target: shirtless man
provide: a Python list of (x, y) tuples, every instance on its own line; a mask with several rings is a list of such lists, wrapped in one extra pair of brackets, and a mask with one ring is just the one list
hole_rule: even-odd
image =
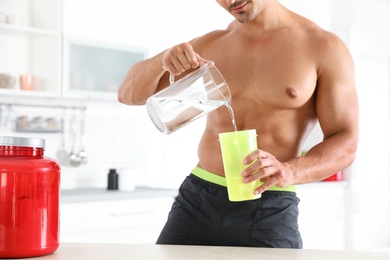
[[(337, 36), (320, 28), (312, 22), (288, 10), (276, 0), (215, 0), (236, 19), (224, 30), (214, 31), (186, 43), (179, 44), (155, 56), (135, 64), (129, 71), (119, 89), (118, 98), (120, 102), (130, 105), (143, 105), (148, 97), (169, 85), (169, 74), (183, 75), (198, 67), (201, 62), (212, 61), (221, 72), (229, 86), (232, 96), (232, 107), (234, 111), (238, 130), (257, 129), (259, 149), (247, 156), (243, 163), (248, 164), (254, 161), (242, 174), (245, 183), (259, 179), (263, 182), (253, 193), (263, 193), (260, 199), (242, 202), (228, 202), (222, 160), (218, 137), (219, 133), (232, 131), (232, 123), (227, 107), (221, 107), (207, 115), (206, 128), (200, 141), (198, 150), (199, 162), (193, 171), (182, 184), (165, 226), (156, 243), (163, 244), (195, 244), (302, 248), (302, 242), (297, 223), (299, 200), (296, 196), (294, 185), (319, 181), (348, 166), (354, 161), (358, 143), (358, 103), (355, 85), (353, 60), (345, 45)], [(301, 156), (302, 146), (306, 138), (318, 121), (324, 136), (322, 141), (308, 151), (305, 156)]]

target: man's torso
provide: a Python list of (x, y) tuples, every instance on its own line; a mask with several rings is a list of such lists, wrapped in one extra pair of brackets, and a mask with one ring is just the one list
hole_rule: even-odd
[[(238, 130), (256, 129), (258, 134), (258, 148), (271, 153), (280, 161), (286, 161), (299, 155), (304, 140), (316, 123), (315, 100), (315, 94), (317, 78), (318, 48), (312, 36), (317, 37), (320, 30), (293, 28), (286, 28), (275, 31), (268, 32), (256, 37), (246, 36), (233, 28), (225, 31), (218, 31), (206, 36), (207, 40), (201, 39), (198, 46), (195, 41), (195, 50), (199, 52), (202, 57), (214, 61), (229, 86), (232, 96), (231, 106), (234, 112)], [(223, 106), (208, 115), (206, 129), (200, 142), (198, 151), (200, 167), (219, 175), (224, 175), (222, 162), (217, 133), (233, 131), (233, 127), (230, 115), (227, 108)]]

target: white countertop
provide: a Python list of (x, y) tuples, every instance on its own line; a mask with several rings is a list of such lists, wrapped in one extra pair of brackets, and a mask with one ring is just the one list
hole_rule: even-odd
[[(134, 191), (109, 190), (102, 188), (83, 188), (77, 189), (61, 190), (61, 203), (72, 203), (98, 201), (112, 200), (131, 199), (143, 198), (164, 197), (174, 197), (178, 194), (178, 190), (172, 189), (156, 188), (148, 187), (136, 187)], [(322, 182), (299, 185), (297, 186), (298, 196), (300, 190), (313, 189), (323, 188), (340, 187), (347, 187), (347, 182), (343, 181), (333, 182)]]
[(325, 251), (317, 250), (282, 249), (260, 248), (234, 247), (196, 246), (154, 245), (141, 245), (109, 244), (67, 243), (62, 243), (56, 253), (38, 258), (41, 260), (90, 260), (106, 260), (112, 259), (119, 260), (123, 259), (130, 260), (139, 259), (174, 260), (178, 259), (195, 260), (216, 260), (220, 259), (227, 260), (232, 259), (236, 260), (241, 259), (289, 260), (383, 260), (390, 260), (390, 253), (368, 252)]

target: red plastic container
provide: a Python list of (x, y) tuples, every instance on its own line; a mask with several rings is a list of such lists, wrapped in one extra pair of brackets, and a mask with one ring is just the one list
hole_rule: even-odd
[(322, 181), (342, 181), (343, 179), (343, 171), (340, 171), (336, 172), (336, 173), (332, 175), (327, 178), (326, 178)]
[(53, 160), (44, 156), (44, 152), (45, 140), (38, 138), (29, 138), (0, 136), (0, 258), (16, 258), (40, 256), (52, 253), (59, 247), (59, 204), (60, 168), (58, 164)]

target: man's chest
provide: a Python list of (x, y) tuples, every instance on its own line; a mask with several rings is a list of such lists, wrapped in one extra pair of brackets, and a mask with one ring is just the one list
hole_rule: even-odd
[(288, 51), (271, 52), (266, 54), (257, 52), (250, 52), (250, 50), (246, 53), (235, 53), (235, 50), (225, 57), (217, 59), (216, 65), (221, 72), (230, 88), (233, 97), (240, 97), (248, 99), (253, 99), (258, 102), (282, 108), (290, 108), (299, 107), (306, 103), (312, 97), (316, 87), (317, 77), (317, 73), (314, 63), (307, 57), (298, 53), (292, 53)]
[(202, 54), (208, 59), (214, 61), (217, 67), (221, 72), (230, 88), (233, 97), (241, 97), (273, 106), (283, 108), (290, 108), (299, 107), (308, 102), (313, 96), (316, 87), (317, 79), (317, 67), (316, 54), (313, 47), (314, 45), (299, 33), (287, 30), (279, 33), (269, 34), (254, 40), (250, 38), (246, 38), (231, 34), (227, 35), (209, 43), (203, 50)]

